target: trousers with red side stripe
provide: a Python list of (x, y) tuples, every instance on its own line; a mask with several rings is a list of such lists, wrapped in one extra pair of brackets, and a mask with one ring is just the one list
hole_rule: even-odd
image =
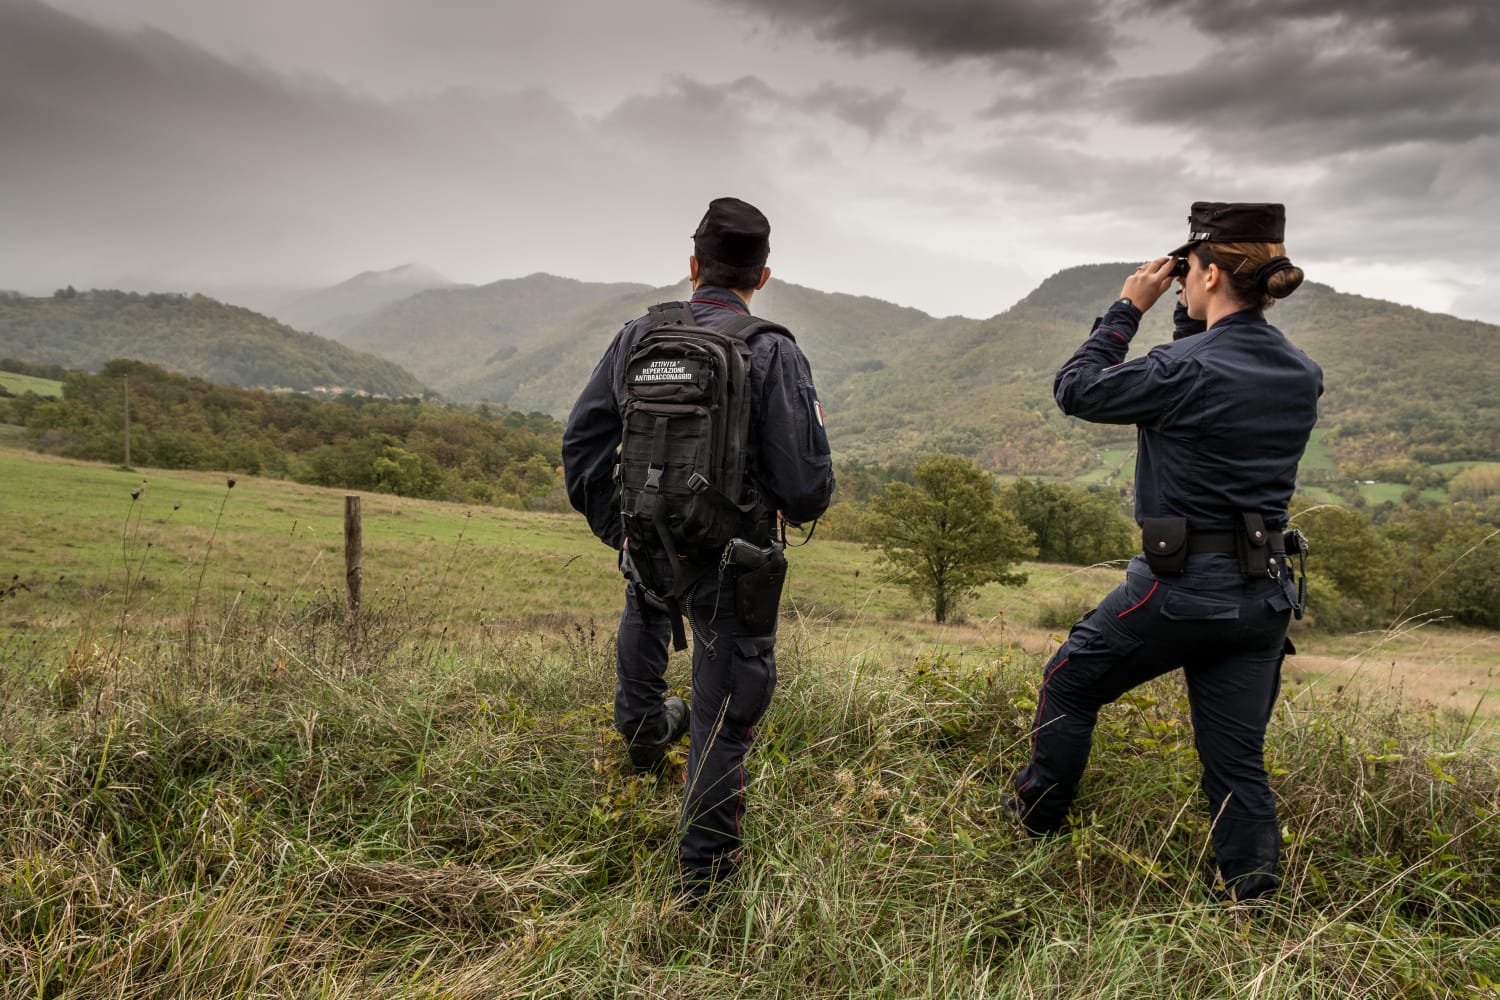
[[(1033, 729), (1030, 761), (1015, 779), (1024, 824), (1035, 833), (1060, 831), (1079, 791), (1100, 709), (1146, 681), (1179, 668), (1184, 672), (1218, 868), (1231, 887), (1246, 880), (1275, 885), (1280, 837), (1275, 805), (1264, 762), (1264, 736), (1279, 691), (1282, 660), (1292, 647), (1286, 637), (1295, 591), (1289, 566), (1279, 559), (1280, 577), (1245, 578), (1234, 555), (1207, 553), (1190, 556), (1183, 574), (1157, 578), (1140, 555), (1130, 563), (1125, 581), (1072, 628), (1066, 640), (1046, 665)], [(1161, 803), (1164, 823), (1172, 818), (1171, 803)]]

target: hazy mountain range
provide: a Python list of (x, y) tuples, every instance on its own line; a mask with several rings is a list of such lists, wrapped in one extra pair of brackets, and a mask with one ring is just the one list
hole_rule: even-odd
[[(940, 318), (878, 299), (823, 292), (775, 279), (753, 299), (755, 312), (789, 325), (810, 357), (841, 454), (862, 459), (905, 457), (936, 447), (972, 456), (1007, 471), (1076, 474), (1097, 464), (1100, 449), (1131, 444), (1130, 429), (1099, 427), (1061, 416), (1051, 398), (1051, 376), (1086, 334), (1094, 317), (1117, 295), (1130, 264), (1100, 264), (1066, 270), (1051, 277), (1009, 310), (990, 319)], [(1334, 458), (1355, 464), (1414, 459), (1427, 463), (1500, 457), (1500, 411), (1491, 388), (1500, 380), (1500, 327), (1342, 293), (1311, 281), (1268, 316), (1325, 367), (1327, 382), (1322, 421)], [(396, 361), (445, 396), (565, 415), (585, 377), (618, 327), (653, 303), (687, 296), (687, 283), (667, 287), (590, 283), (540, 274), (480, 286), (431, 289), (324, 331), (349, 347)], [(1169, 338), (1170, 301), (1149, 312), (1134, 353)]]
[[(1051, 398), (1051, 375), (1087, 333), (1093, 318), (1115, 297), (1132, 264), (1100, 264), (1060, 271), (1003, 314), (988, 319), (940, 318), (878, 299), (823, 292), (776, 279), (754, 298), (755, 312), (788, 325), (811, 360), (837, 451), (847, 458), (890, 461), (937, 449), (970, 455), (996, 470), (1072, 476), (1098, 465), (1101, 450), (1131, 445), (1130, 429), (1095, 426), (1061, 416)], [(363, 356), (400, 366), (422, 384), (453, 400), (496, 404), (563, 417), (612, 334), (649, 304), (686, 296), (687, 284), (658, 288), (628, 283), (590, 283), (544, 274), (462, 287), (417, 264), (387, 272), (367, 273), (317, 294), (283, 298), (276, 315), (338, 341), (297, 333), (266, 319), (282, 336), (303, 337), (309, 350)], [(1500, 459), (1500, 410), (1492, 387), (1500, 381), (1500, 328), (1352, 295), (1309, 282), (1269, 316), (1324, 367), (1328, 385), (1320, 419), (1331, 455), (1349, 463)], [(60, 300), (10, 298), (0, 312), (0, 356), (94, 367), (108, 358), (59, 353), (35, 338), (18, 343), (15, 317), (26, 309), (57, 310)], [(95, 315), (98, 338), (109, 342), (108, 357), (134, 356), (176, 368), (171, 350), (155, 339), (156, 356), (133, 354), (117, 323)], [(1168, 338), (1170, 301), (1150, 312), (1132, 354)], [(215, 331), (199, 323), (197, 340), (219, 338), (218, 355), (243, 357), (235, 329)], [(195, 371), (205, 377), (246, 384), (242, 374)], [(298, 380), (267, 378), (249, 384), (299, 385)]]

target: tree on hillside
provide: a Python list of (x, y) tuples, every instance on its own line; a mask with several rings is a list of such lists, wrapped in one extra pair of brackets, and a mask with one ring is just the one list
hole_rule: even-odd
[(1085, 565), (1130, 557), (1139, 547), (1135, 525), (1123, 514), (1118, 497), (1079, 488), (1065, 483), (1051, 483), (1021, 477), (999, 491), (1002, 505), (1016, 513), (1020, 521), (1036, 538), (1039, 560)]
[(1500, 496), (1500, 464), (1491, 463), (1476, 466), (1466, 469), (1453, 476), (1448, 485), (1449, 495), (1452, 500), (1465, 500), (1477, 503), (1481, 503), (1493, 497)]
[(1446, 535), (1436, 550), (1436, 559), (1444, 572), (1439, 589), (1445, 609), (1460, 623), (1490, 628), (1500, 628), (1500, 529), (1476, 523), (1460, 523)]
[(1308, 568), (1310, 613), (1320, 626), (1335, 629), (1359, 627), (1376, 622), (1391, 605), (1394, 560), (1387, 546), (1366, 515), (1356, 510), (1328, 504), (1309, 505), (1305, 498), (1296, 497), (1292, 506), (1291, 524), (1306, 533), (1309, 544)]
[(1012, 572), (1013, 563), (1036, 554), (1030, 534), (1012, 513), (1000, 506), (991, 476), (969, 460), (940, 453), (920, 461), (913, 470), (913, 483), (892, 482), (871, 504), (866, 547), (879, 550), (886, 578), (908, 589), (919, 600), (931, 603), (936, 621), (942, 624), (962, 601), (972, 596), (976, 588), (991, 581), (1013, 586), (1025, 583), (1025, 574)]

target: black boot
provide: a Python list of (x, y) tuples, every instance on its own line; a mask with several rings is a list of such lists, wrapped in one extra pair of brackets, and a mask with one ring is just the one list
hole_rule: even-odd
[(631, 761), (637, 773), (645, 774), (661, 768), (669, 748), (676, 743), (688, 732), (690, 720), (690, 709), (679, 696), (670, 696), (663, 701), (662, 735), (660, 739), (638, 738), (629, 742), (627, 747)]

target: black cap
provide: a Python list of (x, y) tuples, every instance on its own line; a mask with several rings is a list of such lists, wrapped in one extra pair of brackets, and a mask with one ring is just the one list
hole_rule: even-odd
[(695, 254), (732, 267), (763, 267), (768, 257), (770, 225), (767, 219), (757, 208), (737, 198), (725, 197), (712, 200), (693, 236)]
[(1202, 242), (1233, 243), (1284, 243), (1285, 209), (1281, 203), (1238, 203), (1194, 202), (1188, 218), (1189, 228), (1189, 241), (1171, 252), (1170, 256), (1182, 257), (1196, 244)]

